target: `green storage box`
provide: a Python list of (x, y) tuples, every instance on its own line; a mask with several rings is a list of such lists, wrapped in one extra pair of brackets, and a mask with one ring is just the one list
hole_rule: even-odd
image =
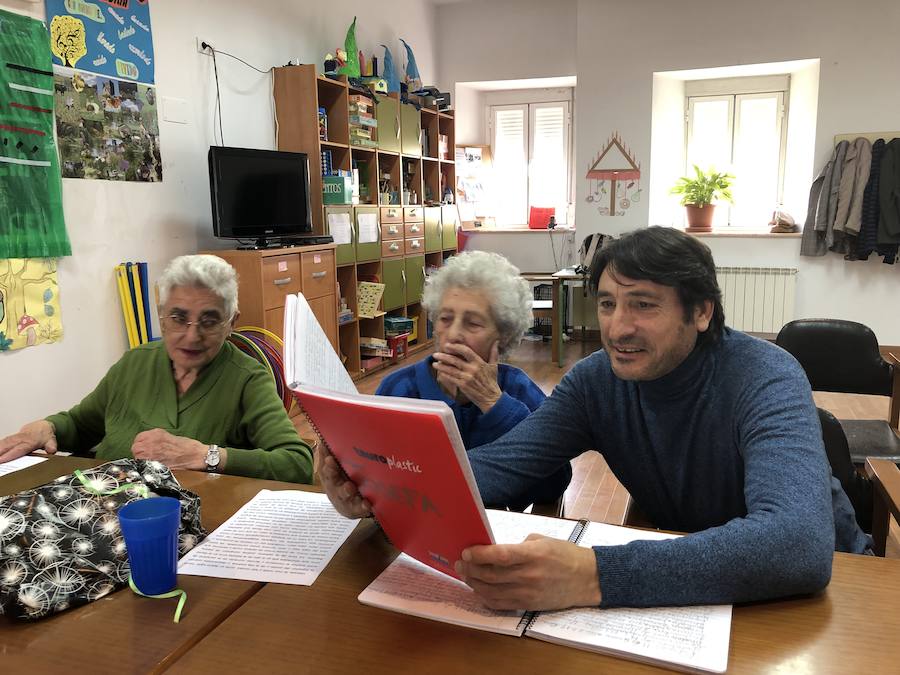
[(347, 204), (352, 204), (352, 178), (340, 176), (325, 176), (323, 179), (323, 201), (324, 205)]

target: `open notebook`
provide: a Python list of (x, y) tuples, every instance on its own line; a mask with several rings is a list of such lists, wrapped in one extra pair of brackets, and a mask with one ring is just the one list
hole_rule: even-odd
[[(568, 646), (676, 668), (709, 672), (726, 672), (732, 609), (731, 605), (658, 608), (628, 608), (608, 609), (586, 608), (541, 612), (494, 611), (484, 606), (467, 585), (458, 580), (439, 573), (402, 554), (360, 594), (359, 599), (364, 604), (475, 629), (517, 636), (523, 635)], [(487, 514), (497, 543), (519, 543), (532, 532), (574, 542), (581, 546), (620, 545), (636, 539), (666, 539), (675, 535), (643, 531), (584, 521), (577, 522), (532, 515), (489, 510)]]

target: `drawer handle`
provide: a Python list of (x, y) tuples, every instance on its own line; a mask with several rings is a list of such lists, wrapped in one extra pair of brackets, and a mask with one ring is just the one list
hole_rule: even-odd
[(396, 243), (391, 243), (389, 246), (389, 250), (391, 251), (395, 251), (399, 250), (399, 245)]
[(417, 240), (411, 242), (411, 248), (413, 249), (417, 249), (421, 247), (421, 242)]
[(397, 227), (398, 226), (389, 226), (388, 230), (390, 234), (397, 234), (399, 231)]
[(275, 279), (272, 283), (277, 286), (282, 286), (291, 283), (292, 279), (292, 277), (285, 277), (287, 278), (279, 279)]
[(310, 276), (314, 279), (320, 279), (325, 277), (327, 273), (326, 271), (322, 271), (318, 272), (313, 272)]
[(410, 231), (414, 233), (416, 233), (420, 231), (420, 227), (417, 225), (411, 225), (410, 227)]

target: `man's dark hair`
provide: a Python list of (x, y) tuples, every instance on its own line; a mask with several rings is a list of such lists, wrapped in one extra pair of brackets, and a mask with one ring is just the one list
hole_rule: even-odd
[(694, 309), (707, 300), (713, 301), (714, 309), (708, 330), (698, 336), (698, 344), (716, 342), (722, 333), (725, 321), (721, 291), (718, 285), (714, 261), (710, 249), (696, 238), (674, 228), (654, 226), (637, 230), (623, 236), (597, 252), (591, 266), (590, 289), (593, 294), (597, 293), (600, 277), (608, 266), (611, 271), (636, 280), (645, 280), (672, 287), (676, 290), (683, 307), (685, 322), (692, 321)]

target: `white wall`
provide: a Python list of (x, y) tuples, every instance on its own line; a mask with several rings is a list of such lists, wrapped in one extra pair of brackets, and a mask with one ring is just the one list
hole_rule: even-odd
[(553, 2), (542, 0), (470, 0), (439, 5), (436, 9), (438, 79), (443, 88), (453, 87), (456, 83), (553, 77), (574, 75), (576, 70), (576, 0), (557, 0)]
[[(895, 37), (900, 20), (900, 4), (893, 0), (871, 0), (853, 5), (836, 0), (760, 0), (754, 3), (725, 3), (702, 0), (685, 3), (652, 0), (624, 3), (607, 0), (578, 0), (578, 90), (576, 117), (579, 121), (576, 145), (581, 162), (576, 189), (579, 238), (594, 230), (617, 234), (649, 223), (648, 199), (629, 209), (624, 217), (602, 217), (583, 199), (587, 158), (592, 158), (611, 133), (617, 130), (647, 171), (649, 167), (653, 72), (819, 58), (818, 105), (813, 164), (817, 172), (832, 151), (834, 134), (895, 129), (900, 108), (900, 41)], [(799, 239), (765, 240), (706, 238), (720, 264), (753, 264), (752, 259), (775, 265), (781, 260), (794, 260), (799, 269), (797, 307), (798, 317), (823, 316), (861, 320), (873, 328), (883, 344), (900, 344), (900, 325), (890, 308), (895, 307), (900, 269), (875, 261), (846, 263), (834, 253), (819, 259), (798, 258)]]
[[(93, 388), (111, 364), (128, 348), (111, 270), (122, 260), (148, 260), (154, 279), (173, 256), (225, 245), (212, 239), (206, 152), (213, 139), (214, 90), (211, 59), (196, 52), (195, 37), (199, 36), (220, 49), (236, 54), (261, 69), (298, 60), (321, 65), (325, 53), (342, 44), (348, 25), (357, 14), (357, 44), (369, 55), (374, 50), (381, 62), (380, 42), (390, 45), (398, 69), (406, 62), (400, 36), (412, 45), (423, 80), (434, 82), (437, 78), (434, 9), (420, 0), (352, 1), (334, 5), (286, 0), (258, 0), (252, 4), (235, 0), (151, 1), (158, 92), (164, 110), (166, 97), (186, 100), (189, 112), (187, 125), (159, 121), (164, 180), (160, 185), (69, 179), (63, 181), (64, 210), (74, 255), (60, 260), (58, 276), (64, 337), (60, 343), (0, 354), (0, 381), (26, 383), (3, 402), (0, 418), (0, 437), (17, 430), (21, 423), (71, 406)], [(225, 141), (232, 146), (274, 148), (270, 76), (259, 74), (222, 55), (218, 59)], [(0, 0), (0, 7), (43, 18), (43, 5), (19, 0)]]

